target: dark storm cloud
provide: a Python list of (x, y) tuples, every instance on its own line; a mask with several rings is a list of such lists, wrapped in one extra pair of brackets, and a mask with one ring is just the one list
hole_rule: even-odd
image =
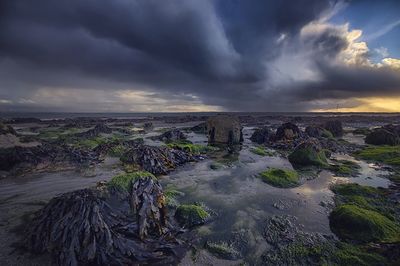
[[(343, 79), (343, 84), (326, 86), (329, 82), (336, 81), (337, 76), (347, 74), (331, 67), (329, 61), (348, 45), (347, 41), (334, 30), (326, 31), (308, 40), (303, 44), (310, 47), (322, 68), (323, 82), (292, 84), (278, 88), (270, 85), (271, 74), (268, 70), (268, 64), (283, 54), (282, 46), (277, 41), (279, 37), (284, 35), (287, 41), (295, 42), (299, 37), (299, 30), (308, 23), (318, 18), (333, 7), (335, 1), (321, 0), (248, 1), (230, 0), (203, 1), (107, 0), (70, 0), (60, 1), (44, 0), (38, 1), (24, 0), (0, 1), (0, 99), (19, 99), (23, 96), (27, 98), (40, 88), (71, 88), (111, 90), (126, 88), (151, 91), (166, 98), (170, 95), (196, 95), (206, 104), (220, 106), (228, 110), (271, 110), (302, 109), (307, 108), (300, 102), (295, 105), (289, 103), (295, 96), (306, 101), (331, 96), (342, 97), (347, 89), (361, 88), (355, 75)], [(374, 72), (378, 80), (382, 73)], [(299, 90), (293, 93), (297, 85), (301, 85)], [(387, 92), (395, 87), (387, 85)], [(391, 82), (397, 84), (395, 77)], [(361, 74), (353, 71), (354, 75)]]

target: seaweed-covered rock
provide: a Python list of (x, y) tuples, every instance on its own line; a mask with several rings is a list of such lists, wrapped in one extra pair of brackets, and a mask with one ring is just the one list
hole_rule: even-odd
[(292, 141), (290, 140), (296, 139), (301, 136), (301, 131), (295, 124), (288, 122), (281, 125), (281, 126), (277, 128), (275, 136), (275, 140), (278, 141), (282, 141), (280, 140), (287, 141)]
[(175, 215), (176, 220), (178, 221), (181, 226), (190, 227), (203, 224), (210, 218), (210, 214), (201, 206), (192, 204), (193, 205), (180, 205), (177, 209)]
[(184, 133), (178, 129), (174, 129), (167, 131), (162, 134), (158, 136), (153, 137), (153, 139), (155, 139), (166, 142), (172, 142), (177, 141), (186, 140), (186, 137)]
[(260, 128), (256, 129), (250, 138), (251, 141), (256, 143), (261, 144), (268, 142), (272, 134), (269, 128), (265, 127)]
[(392, 146), (400, 144), (400, 139), (398, 135), (388, 130), (383, 128), (379, 128), (374, 130), (366, 136), (365, 141), (367, 144), (380, 145), (390, 145)]
[(207, 120), (208, 142), (212, 144), (214, 143), (221, 144), (238, 144), (243, 141), (242, 128), (238, 117), (225, 115), (220, 115), (211, 117)]
[(17, 173), (21, 173), (34, 170), (46, 170), (64, 168), (73, 167), (85, 164), (89, 164), (98, 162), (98, 157), (94, 153), (64, 145), (48, 144), (50, 143), (43, 143), (42, 145), (27, 147), (22, 147), (18, 146), (2, 149), (0, 149), (0, 170), (7, 171), (11, 171)]
[(97, 124), (94, 128), (87, 131), (75, 134), (75, 136), (82, 138), (91, 138), (99, 136), (101, 133), (106, 134), (111, 134), (113, 130), (104, 124)]
[(165, 265), (176, 264), (183, 255), (185, 249), (184, 244), (175, 237), (179, 228), (174, 228), (166, 222), (164, 197), (160, 184), (154, 179), (150, 177), (144, 177), (132, 182), (130, 192), (125, 197), (114, 193), (98, 189), (85, 189), (67, 193), (53, 199), (41, 210), (37, 214), (27, 228), (26, 245), (34, 254), (48, 252), (53, 256), (56, 265), (125, 265), (148, 264)]
[(343, 129), (341, 121), (337, 120), (329, 120), (331, 121), (327, 121), (324, 125), (324, 128), (331, 132), (335, 137), (339, 137), (343, 135)]
[(325, 153), (322, 149), (318, 140), (314, 138), (311, 138), (304, 141), (296, 147), (294, 151), (290, 154), (288, 158), (291, 163), (296, 166), (327, 166), (327, 161)]
[(161, 174), (166, 174), (178, 166), (183, 164), (187, 162), (196, 160), (196, 157), (182, 150), (175, 149), (171, 149), (167, 147), (157, 147), (145, 145), (139, 145), (129, 150), (121, 157), (121, 161), (128, 164), (133, 164), (138, 166), (144, 170), (156, 175)]
[(307, 126), (305, 130), (305, 132), (309, 137), (318, 138), (328, 138), (333, 137), (332, 133), (329, 131), (321, 127), (317, 126)]

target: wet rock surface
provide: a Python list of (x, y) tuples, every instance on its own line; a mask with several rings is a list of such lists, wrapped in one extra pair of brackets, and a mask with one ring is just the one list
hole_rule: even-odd
[(91, 138), (96, 137), (103, 133), (104, 134), (111, 134), (113, 130), (104, 124), (97, 124), (94, 128), (87, 131), (86, 132), (78, 133), (74, 136), (81, 138)]
[(328, 121), (324, 124), (324, 128), (329, 131), (334, 135), (332, 136), (338, 137), (342, 136), (344, 132), (343, 133), (343, 129), (342, 122), (339, 120), (330, 120), (332, 121)]
[(117, 195), (115, 190), (110, 191), (106, 188), (100, 189), (86, 189), (64, 194), (51, 200), (44, 208), (37, 213), (27, 229), (26, 245), (29, 250), (36, 253), (49, 252), (57, 265), (129, 265), (142, 263), (159, 265), (176, 264), (182, 257), (186, 248), (184, 243), (176, 238), (179, 228), (171, 226), (167, 221), (165, 210), (165, 203), (162, 189), (158, 182), (150, 177), (142, 177), (131, 183), (129, 195)]
[(293, 152), (289, 155), (288, 159), (293, 165), (300, 166), (308, 166), (312, 165), (317, 166), (322, 166), (327, 165), (327, 161), (325, 153), (322, 148), (318, 140), (314, 138), (310, 138), (298, 145)]
[(376, 145), (390, 145), (392, 146), (400, 144), (400, 138), (397, 132), (397, 130), (395, 126), (391, 125), (376, 129), (371, 132), (366, 136), (365, 141), (366, 143)]

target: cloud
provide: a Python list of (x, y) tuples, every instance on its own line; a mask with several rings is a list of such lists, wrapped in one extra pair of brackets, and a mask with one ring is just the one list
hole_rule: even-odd
[(370, 63), (368, 44), (362, 40), (362, 31), (351, 29), (349, 24), (335, 25), (329, 23), (329, 18), (347, 6), (348, 2), (327, 0), (271, 1), (176, 0), (163, 3), (153, 0), (91, 0), (87, 1), (71, 0), (34, 2), (27, 0), (1, 1), (0, 32), (0, 98), (8, 104), (0, 102), (0, 109), (14, 110), (103, 111), (175, 111), (187, 110), (280, 111), (311, 110), (322, 100), (349, 98), (358, 93), (364, 96), (374, 95), (379, 83), (381, 93), (395, 94), (399, 84), (395, 74), (397, 63), (395, 58), (387, 58), (378, 64)]

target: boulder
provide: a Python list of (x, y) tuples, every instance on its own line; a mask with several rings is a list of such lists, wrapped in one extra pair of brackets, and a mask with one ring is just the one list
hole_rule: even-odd
[(294, 151), (289, 155), (288, 159), (292, 165), (297, 166), (327, 166), (327, 161), (325, 153), (320, 144), (318, 140), (314, 138), (311, 138), (304, 141), (296, 147)]
[(275, 140), (278, 141), (282, 141), (280, 140), (286, 141), (290, 141), (296, 139), (301, 136), (301, 131), (295, 124), (288, 122), (281, 125), (281, 126), (277, 128), (275, 136)]
[(343, 129), (341, 121), (337, 120), (330, 120), (332, 121), (328, 121), (324, 124), (324, 128), (332, 133), (334, 137), (339, 137), (343, 135)]
[(190, 130), (194, 132), (195, 133), (203, 134), (207, 133), (206, 123), (204, 122), (202, 123), (201, 123), (197, 125), (190, 128)]
[(365, 141), (367, 144), (378, 145), (390, 145), (392, 146), (400, 144), (400, 139), (398, 135), (388, 130), (383, 128), (379, 128), (374, 130), (366, 136)]
[(238, 117), (235, 116), (221, 115), (211, 117), (207, 120), (208, 142), (212, 144), (238, 144), (243, 141), (242, 128)]
[(260, 128), (256, 129), (250, 138), (250, 140), (256, 143), (261, 144), (268, 142), (272, 134), (269, 128), (265, 127)]

